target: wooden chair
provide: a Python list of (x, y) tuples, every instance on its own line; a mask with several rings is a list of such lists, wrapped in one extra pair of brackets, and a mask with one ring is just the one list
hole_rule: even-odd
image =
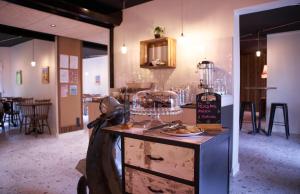
[(0, 126), (2, 129), (2, 131), (5, 131), (4, 122), (3, 118), (4, 116), (3, 105), (1, 101), (0, 103)]
[[(11, 124), (12, 122), (16, 127), (17, 123), (20, 123), (20, 113), (16, 106), (15, 107), (14, 102), (10, 101), (6, 101), (4, 102), (3, 103), (4, 116), (3, 119), (5, 123), (7, 121), (9, 125), (10, 128)], [(17, 110), (14, 109), (16, 108)]]
[(51, 101), (51, 99), (36, 99), (35, 102), (38, 103), (50, 103)]
[(30, 103), (33, 103), (34, 102), (34, 98), (22, 98), (21, 102), (22, 100), (22, 103), (28, 103), (26, 104)]
[(32, 107), (33, 106), (27, 106), (31, 103), (27, 103), (23, 102), (19, 104), (22, 117), (21, 116), (20, 133), (21, 133), (24, 126), (25, 132), (26, 133), (28, 133), (29, 127), (30, 129), (30, 124), (32, 120), (34, 117), (34, 111)]
[(40, 101), (36, 101), (36, 103), (41, 103), (36, 105), (35, 114), (36, 123), (37, 123), (42, 133), (43, 131), (44, 133), (44, 127), (47, 127), (50, 135), (51, 135), (51, 130), (49, 126), (48, 119), (49, 110), (51, 105), (50, 101), (47, 101), (44, 100)]

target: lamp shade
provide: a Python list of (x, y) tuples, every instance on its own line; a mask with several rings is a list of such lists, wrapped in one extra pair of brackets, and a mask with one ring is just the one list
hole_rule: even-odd
[(36, 62), (35, 61), (31, 61), (31, 66), (34, 67), (36, 66)]
[(267, 65), (264, 65), (262, 75), (261, 73), (261, 78), (264, 79), (268, 78), (267, 77)]
[(261, 56), (261, 51), (257, 50), (256, 52), (256, 56), (259, 57)]

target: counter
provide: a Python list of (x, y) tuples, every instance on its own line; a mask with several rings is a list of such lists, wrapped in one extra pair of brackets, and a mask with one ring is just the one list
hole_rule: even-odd
[(158, 130), (149, 131), (142, 128), (133, 128), (126, 130), (122, 129), (118, 126), (105, 128), (100, 131), (103, 133), (108, 133), (120, 135), (121, 139), (122, 165), (122, 187), (123, 193), (139, 194), (143, 193), (147, 194), (158, 193), (187, 194), (224, 193), (229, 193), (229, 130), (227, 129), (217, 132), (205, 132), (204, 134), (190, 137), (177, 137), (165, 135)]

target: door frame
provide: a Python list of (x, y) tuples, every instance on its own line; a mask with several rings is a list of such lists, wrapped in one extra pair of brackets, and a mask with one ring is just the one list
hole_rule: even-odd
[(233, 28), (234, 26), (233, 35), (233, 95), (234, 99), (233, 102), (234, 106), (233, 113), (233, 140), (232, 163), (232, 174), (234, 177), (239, 170), (239, 162), (238, 158), (239, 150), (239, 119), (240, 97), (240, 30), (239, 19), (240, 15), (270, 10), (273, 9), (300, 4), (300, 0), (277, 0), (279, 1), (270, 2), (234, 10), (234, 23)]

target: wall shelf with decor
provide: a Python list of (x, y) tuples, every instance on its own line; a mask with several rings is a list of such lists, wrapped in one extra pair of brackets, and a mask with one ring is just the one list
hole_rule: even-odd
[(149, 40), (141, 41), (140, 44), (140, 68), (157, 69), (176, 68), (176, 39), (175, 39), (168, 37), (161, 37), (163, 38), (158, 38)]

